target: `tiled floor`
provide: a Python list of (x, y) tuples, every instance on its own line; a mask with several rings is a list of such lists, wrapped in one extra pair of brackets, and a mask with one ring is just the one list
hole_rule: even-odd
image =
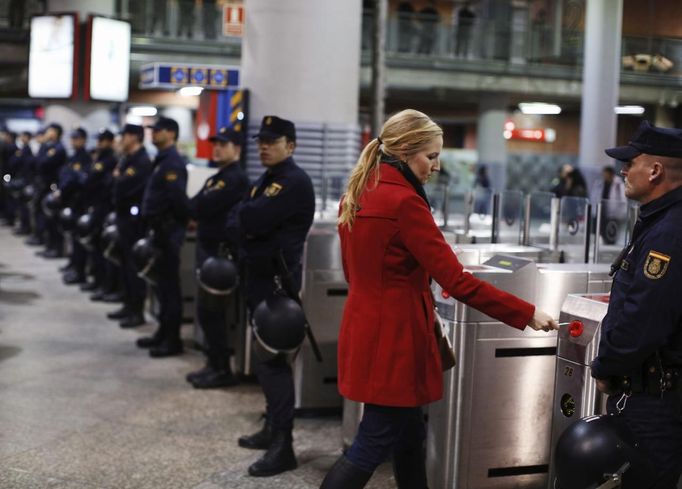
[[(317, 488), (326, 471), (340, 454), (340, 419), (309, 419), (296, 421), (295, 446), (300, 465), (295, 471), (264, 480), (246, 476), (246, 467), (263, 453), (240, 449), (235, 442), (239, 435), (257, 430), (264, 402), (259, 386), (247, 384), (229, 390), (195, 391), (183, 380), (186, 373), (199, 367), (204, 362), (200, 353), (190, 350), (181, 357), (153, 361), (133, 344), (137, 337), (154, 329), (151, 324), (136, 331), (123, 331), (104, 315), (115, 307), (91, 302), (77, 288), (64, 286), (57, 269), (64, 261), (35, 258), (35, 248), (27, 247), (4, 226), (0, 230), (0, 488), (62, 488), (66, 489), (181, 488), (208, 489), (231, 488)], [(367, 488), (376, 489), (395, 487), (388, 466), (383, 466), (375, 475)], [(187, 336), (191, 335), (191, 326), (185, 326)]]

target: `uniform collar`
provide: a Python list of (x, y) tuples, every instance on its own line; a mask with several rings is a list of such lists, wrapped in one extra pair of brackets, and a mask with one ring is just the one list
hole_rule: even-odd
[(101, 150), (98, 155), (98, 158), (102, 158), (107, 157), (113, 154), (113, 149), (111, 148), (107, 148), (102, 150)]
[(267, 169), (267, 173), (274, 176), (280, 174), (288, 168), (295, 164), (293, 159), (294, 158), (290, 156), (276, 165)]
[(682, 186), (679, 187), (648, 203), (640, 207), (640, 219), (646, 220), (673, 205), (682, 201)]
[(176, 145), (171, 145), (171, 146), (162, 150), (161, 150), (157, 153), (157, 157), (158, 159), (162, 159), (169, 155), (176, 153), (177, 153)]
[(235, 161), (223, 167), (218, 170), (217, 174), (223, 174), (228, 173), (234, 170), (234, 168), (239, 166), (239, 160), (235, 160)]

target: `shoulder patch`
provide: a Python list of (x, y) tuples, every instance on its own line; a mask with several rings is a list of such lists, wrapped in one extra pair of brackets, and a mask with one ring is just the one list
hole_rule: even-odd
[(208, 189), (212, 188), (213, 184), (213, 178), (209, 178), (206, 183), (206, 188)]
[(172, 171), (168, 171), (165, 175), (165, 180), (169, 182), (173, 182), (177, 180), (178, 178), (178, 176), (176, 172)]
[(250, 196), (252, 199), (255, 195), (257, 190), (257, 186), (254, 185), (251, 190), (250, 195)]
[(96, 162), (94, 165), (94, 171), (100, 172), (103, 171), (104, 167), (104, 165), (100, 162)]
[(276, 183), (272, 183), (265, 189), (264, 194), (265, 196), (269, 197), (273, 197), (279, 194), (283, 187), (280, 184)]
[(644, 274), (647, 278), (654, 279), (659, 279), (664, 276), (668, 268), (671, 258), (670, 256), (651, 250), (646, 259), (644, 265)]
[(78, 171), (82, 170), (81, 169), (81, 164), (78, 162), (76, 162), (71, 165), (73, 170)]
[(134, 176), (136, 172), (134, 167), (129, 167), (125, 170), (125, 174), (128, 176)]
[(56, 149), (54, 148), (52, 148), (47, 151), (47, 155), (50, 157), (54, 156), (56, 153)]
[(22, 152), (21, 154), (21, 150), (16, 150), (15, 152), (15, 156), (21, 156)]

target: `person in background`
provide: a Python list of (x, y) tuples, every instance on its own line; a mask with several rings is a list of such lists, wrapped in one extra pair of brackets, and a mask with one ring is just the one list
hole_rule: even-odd
[(429, 282), (433, 279), (455, 298), (519, 330), (529, 326), (535, 330), (549, 331), (559, 327), (552, 318), (532, 305), (473, 276), (465, 271), (434, 221), (423, 186), (439, 168), (443, 139), (443, 130), (422, 112), (406, 109), (389, 118), (384, 125), (379, 136), (365, 147), (350, 177), (347, 189), (340, 206), (338, 224), (344, 273), (349, 285), (349, 295), (344, 308), (338, 346), (338, 385), (341, 396), (365, 404), (363, 417), (353, 444), (336, 462), (321, 484), (321, 489), (362, 489), (378, 466), (392, 456), (395, 479), (399, 488), (426, 488), (425, 447), (425, 424), (422, 407), (442, 397), (443, 373), (434, 330), (434, 303)]

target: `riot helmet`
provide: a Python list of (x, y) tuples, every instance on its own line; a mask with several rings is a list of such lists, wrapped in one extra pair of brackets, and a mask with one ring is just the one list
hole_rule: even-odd
[(54, 217), (57, 213), (61, 207), (61, 200), (58, 194), (54, 192), (50, 192), (42, 199), (41, 206), (44, 213), (46, 215), (49, 217)]
[(207, 293), (214, 295), (227, 295), (233, 292), (238, 283), (238, 269), (233, 261), (224, 257), (209, 257), (202, 265), (198, 272), (197, 276), (199, 284)]
[(122, 252), (119, 239), (118, 229), (115, 223), (105, 226), (101, 236), (105, 247), (103, 254), (105, 258), (116, 265), (121, 265)]
[(615, 415), (602, 415), (583, 418), (570, 425), (560, 436), (556, 446), (555, 455), (556, 478), (554, 486), (557, 489), (603, 489), (620, 487), (620, 483), (626, 483), (628, 487), (646, 487), (653, 478), (653, 473), (633, 434), (622, 417)]
[(93, 236), (95, 232), (95, 222), (92, 213), (85, 213), (79, 217), (76, 223), (76, 232), (78, 241), (89, 250), (93, 250)]
[(281, 290), (277, 290), (257, 305), (252, 314), (253, 332), (256, 339), (256, 352), (263, 360), (278, 354), (292, 354), (298, 351), (305, 337), (306, 319), (302, 308), (299, 303), (285, 295)]
[(66, 207), (61, 210), (59, 215), (59, 219), (61, 226), (64, 231), (72, 231), (76, 226), (76, 216), (71, 207)]
[(135, 268), (139, 277), (151, 284), (156, 285), (158, 281), (159, 271), (158, 259), (160, 255), (160, 250), (153, 246), (151, 238), (147, 237), (138, 240), (133, 247), (133, 260)]
[(30, 184), (23, 186), (22, 193), (22, 200), (25, 202), (29, 202), (33, 200), (35, 196), (36, 193), (35, 186), (31, 184)]

